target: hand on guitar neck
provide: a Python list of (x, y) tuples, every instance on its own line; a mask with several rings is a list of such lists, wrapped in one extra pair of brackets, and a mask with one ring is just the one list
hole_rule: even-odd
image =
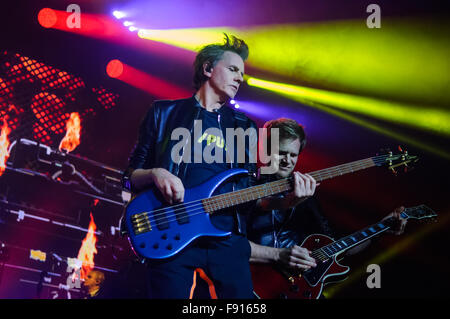
[[(278, 248), (265, 246), (254, 243), (250, 241), (251, 249), (251, 257), (250, 262), (261, 263), (276, 263), (285, 268), (288, 268), (294, 270), (306, 271), (313, 267), (317, 266), (315, 259), (311, 255), (311, 251), (298, 245), (295, 245), (289, 248)], [(391, 227), (387, 232), (392, 234), (399, 235), (403, 234), (407, 221), (408, 220), (400, 215), (406, 209), (402, 206), (397, 208), (391, 213), (382, 219), (382, 221), (388, 221)], [(370, 239), (361, 244), (348, 250), (345, 255), (352, 255), (360, 252), (370, 245)]]
[(273, 209), (279, 209), (283, 210), (291, 208), (296, 206), (308, 198), (314, 195), (317, 186), (319, 185), (313, 177), (307, 174), (302, 174), (299, 172), (292, 172), (292, 191), (282, 198), (278, 197), (271, 197), (271, 196), (259, 199), (256, 203), (257, 207), (265, 211), (269, 211)]
[(405, 209), (406, 208), (402, 206), (397, 208), (391, 213), (381, 220), (385, 221), (389, 219), (389, 218), (393, 218), (391, 222), (391, 227), (387, 232), (392, 234), (399, 235), (403, 234), (404, 232), (405, 227), (407, 223), (407, 219), (401, 216), (401, 214)]
[[(406, 208), (400, 207), (378, 222), (349, 235), (336, 240), (328, 236), (320, 234), (309, 235), (301, 244), (302, 251), (308, 250), (308, 254), (316, 259), (317, 266), (309, 268), (300, 269), (292, 267), (292, 263), (286, 261), (291, 259), (281, 259), (286, 267), (277, 267), (266, 260), (266, 264), (257, 263), (258, 257), (266, 255), (264, 249), (252, 249), (252, 258), (254, 262), (251, 266), (252, 278), (255, 295), (263, 299), (287, 298), (294, 299), (318, 299), (321, 295), (325, 284), (343, 280), (350, 268), (339, 263), (341, 254), (347, 254), (355, 248), (361, 248), (364, 243), (368, 243), (372, 237), (388, 232), (399, 235), (403, 233), (408, 218), (420, 220), (430, 218), (434, 218), (438, 215), (431, 209), (424, 205), (414, 207)], [(282, 250), (268, 246), (268, 251), (275, 249)]]
[[(380, 221), (385, 222), (391, 227), (385, 232), (390, 234), (399, 235), (403, 234), (408, 219), (402, 217), (401, 214), (405, 209), (403, 206), (397, 208), (392, 212), (386, 216)], [(362, 251), (367, 248), (371, 244), (372, 240), (370, 239), (346, 251), (344, 255), (349, 256), (354, 255)]]

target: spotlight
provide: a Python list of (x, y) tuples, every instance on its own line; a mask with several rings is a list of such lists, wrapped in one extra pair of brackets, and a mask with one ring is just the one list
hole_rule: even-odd
[(126, 27), (128, 27), (133, 25), (135, 23), (128, 21), (126, 21), (122, 24)]
[(146, 73), (127, 64), (123, 63), (118, 60), (111, 60), (106, 67), (106, 71), (108, 75), (144, 91), (163, 99), (172, 99), (175, 97), (184, 97), (192, 95), (191, 91), (172, 84), (155, 76)]
[(52, 9), (48, 8), (44, 8), (39, 11), (38, 16), (38, 21), (40, 25), (46, 28), (50, 28), (54, 26), (55, 25), (57, 21), (57, 17), (56, 12)]
[(236, 103), (234, 107), (237, 109), (240, 108), (240, 105)]
[(109, 76), (113, 78), (118, 78), (123, 72), (123, 65), (121, 61), (116, 59), (115, 59), (113, 60), (112, 60), (107, 64), (106, 71)]
[(126, 14), (124, 12), (115, 10), (114, 12), (113, 10), (113, 15), (118, 19), (120, 19), (126, 16)]
[(130, 26), (129, 28), (130, 29), (128, 30), (132, 32), (138, 30), (138, 28), (133, 26)]
[(235, 103), (236, 105), (236, 101), (233, 99), (231, 99), (230, 102), (230, 104), (234, 105)]

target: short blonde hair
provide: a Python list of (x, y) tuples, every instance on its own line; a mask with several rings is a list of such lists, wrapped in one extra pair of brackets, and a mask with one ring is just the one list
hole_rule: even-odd
[(306, 135), (303, 126), (296, 121), (292, 119), (286, 118), (281, 118), (273, 120), (267, 121), (264, 126), (267, 130), (267, 147), (270, 148), (271, 142), (270, 144), (271, 128), (279, 128), (279, 136), (280, 140), (291, 139), (299, 139), (300, 145), (299, 154), (304, 148), (306, 144)]

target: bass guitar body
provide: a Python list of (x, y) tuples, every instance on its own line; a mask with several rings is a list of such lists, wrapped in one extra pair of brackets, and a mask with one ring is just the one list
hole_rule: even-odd
[(209, 198), (220, 185), (234, 176), (249, 173), (245, 169), (231, 169), (221, 173), (199, 186), (185, 190), (184, 202), (171, 206), (166, 206), (160, 192), (149, 190), (141, 193), (130, 201), (125, 210), (125, 225), (128, 232), (128, 236), (134, 251), (139, 256), (154, 259), (165, 259), (175, 255), (197, 238), (204, 236), (222, 237), (230, 236), (231, 232), (222, 231), (213, 226), (210, 220), (210, 215), (205, 208), (202, 199)]
[[(318, 299), (322, 292), (324, 285), (328, 282), (334, 282), (343, 280), (350, 269), (349, 267), (340, 265), (336, 259), (336, 255), (322, 260), (316, 259), (317, 266), (309, 269), (308, 271), (296, 272), (275, 267), (271, 264), (264, 264), (254, 263), (250, 265), (251, 269), (254, 291), (257, 296), (262, 299)], [(316, 250), (333, 242), (334, 240), (326, 235), (318, 234), (314, 234), (307, 237), (304, 241), (301, 246), (311, 251)]]

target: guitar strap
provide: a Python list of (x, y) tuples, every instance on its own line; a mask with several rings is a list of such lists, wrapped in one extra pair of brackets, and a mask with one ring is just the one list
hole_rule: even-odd
[[(239, 127), (243, 129), (245, 132), (249, 126), (249, 122), (248, 118), (244, 113), (236, 111), (237, 110), (231, 110), (233, 111), (234, 125), (235, 129)], [(242, 221), (240, 217), (238, 216), (239, 214), (240, 213), (235, 210), (236, 213), (234, 214), (236, 223), (237, 225), (237, 232), (245, 235), (246, 233), (245, 227), (246, 229), (245, 221)], [(233, 192), (236, 188), (236, 183), (234, 180), (233, 185)], [(237, 162), (237, 166), (239, 167), (239, 163), (236, 161)], [(240, 167), (244, 166), (243, 162)], [(237, 154), (235, 154), (236, 159), (237, 158)], [(249, 146), (248, 144), (249, 148), (250, 150), (250, 144)], [(248, 172), (251, 173), (255, 173), (253, 172)]]
[(238, 124), (234, 125), (237, 127), (241, 127), (244, 129), (248, 128), (247, 127), (247, 125), (248, 119), (244, 113), (237, 111), (233, 110), (233, 114), (236, 122)]
[[(244, 113), (237, 111), (233, 110), (233, 115), (235, 122), (235, 128), (241, 127), (244, 131), (248, 129), (249, 127), (248, 118)], [(238, 165), (239, 167), (239, 162)], [(250, 148), (250, 145), (249, 146)]]

